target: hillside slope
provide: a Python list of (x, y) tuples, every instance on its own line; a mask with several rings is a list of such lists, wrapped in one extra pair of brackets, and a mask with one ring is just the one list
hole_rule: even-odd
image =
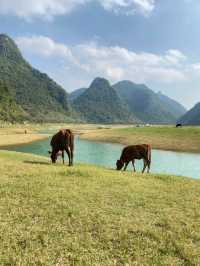
[(87, 88), (82, 88), (75, 90), (69, 94), (69, 101), (71, 102), (75, 101), (76, 97), (77, 98), (87, 90)]
[(16, 102), (10, 93), (8, 89), (4, 84), (0, 82), (0, 121), (13, 122), (20, 122), (26, 119), (28, 115), (24, 112), (24, 111)]
[(165, 95), (160, 92), (159, 91), (156, 95), (159, 97), (162, 102), (164, 102), (165, 105), (169, 108), (170, 108), (171, 112), (172, 112), (178, 116), (185, 114), (187, 111), (187, 110), (183, 105), (171, 98)]
[(128, 104), (130, 110), (137, 118), (146, 123), (157, 123), (164, 124), (175, 123), (177, 119), (181, 117), (185, 112), (185, 108), (175, 101), (163, 95), (156, 93), (149, 89), (146, 85), (142, 84), (136, 84), (132, 82), (128, 81), (122, 81), (112, 86), (124, 101)]
[(70, 119), (72, 111), (68, 102), (68, 98), (67, 94), (63, 88), (62, 88), (46, 75), (31, 67), (31, 65), (26, 62), (22, 56), (18, 48), (12, 39), (6, 35), (2, 34), (0, 36), (0, 80), (5, 84), (15, 100), (28, 115), (27, 118), (33, 121), (50, 121), (54, 122), (63, 121)]
[(197, 103), (193, 108), (188, 111), (185, 115), (180, 118), (178, 122), (179, 122), (186, 125), (200, 125), (200, 103)]
[(87, 122), (98, 123), (123, 123), (134, 122), (138, 121), (130, 112), (125, 104), (121, 98), (117, 95), (116, 91), (112, 88), (107, 80), (102, 78), (96, 78), (92, 83), (90, 87), (74, 100), (73, 105), (75, 109)]

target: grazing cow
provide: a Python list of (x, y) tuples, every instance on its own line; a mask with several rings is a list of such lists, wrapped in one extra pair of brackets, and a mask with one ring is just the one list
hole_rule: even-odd
[(182, 127), (182, 125), (183, 124), (180, 123), (176, 124), (176, 128)]
[(62, 129), (52, 137), (50, 144), (52, 147), (51, 157), (52, 163), (55, 163), (57, 159), (57, 158), (60, 154), (60, 151), (63, 159), (63, 164), (64, 162), (64, 152), (65, 150), (68, 155), (69, 161), (69, 166), (72, 166), (73, 164), (73, 160), (74, 142), (74, 136), (70, 129)]
[(143, 144), (141, 145), (133, 145), (125, 147), (122, 151), (122, 153), (120, 159), (116, 161), (117, 170), (121, 170), (123, 167), (124, 165), (124, 171), (125, 171), (130, 161), (131, 162), (132, 162), (134, 170), (135, 173), (135, 170), (136, 172), (134, 162), (135, 164), (135, 159), (143, 159), (144, 163), (144, 166), (142, 172), (143, 174), (147, 166), (148, 168), (147, 172), (149, 173), (151, 162), (151, 146), (147, 144)]

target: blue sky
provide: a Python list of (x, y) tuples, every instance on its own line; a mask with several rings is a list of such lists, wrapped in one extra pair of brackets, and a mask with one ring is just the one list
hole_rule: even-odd
[(0, 32), (5, 33), (12, 37), (17, 43), (25, 58), (35, 67), (48, 74), (60, 84), (69, 92), (79, 87), (87, 87), (96, 76), (101, 76), (110, 80), (111, 84), (124, 79), (132, 80), (137, 83), (144, 83), (155, 91), (160, 91), (179, 101), (189, 108), (200, 100), (200, 0), (194, 0), (28, 0), (0, 0)]

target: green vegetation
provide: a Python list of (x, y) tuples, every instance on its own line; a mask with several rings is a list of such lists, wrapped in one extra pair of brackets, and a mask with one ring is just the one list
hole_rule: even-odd
[(13, 98), (17, 103), (24, 111), (27, 115), (27, 120), (34, 121), (49, 121), (54, 122), (67, 121), (71, 121), (73, 115), (75, 115), (72, 111), (68, 102), (68, 98), (67, 94), (64, 89), (63, 89), (45, 74), (41, 73), (37, 70), (31, 67), (23, 58), (19, 50), (15, 44), (12, 39), (5, 35), (1, 34), (0, 37), (0, 79), (6, 86)]
[(119, 128), (115, 128), (98, 130), (94, 130), (86, 133), (82, 135), (83, 138), (88, 139), (100, 141), (121, 143), (129, 145), (130, 144), (149, 143), (155, 149), (172, 150), (176, 151), (195, 152), (200, 152), (200, 127), (189, 127), (177, 128), (169, 126), (154, 126), (150, 127), (139, 127)]
[(176, 122), (187, 110), (180, 104), (166, 96), (160, 93), (156, 93), (149, 89), (146, 85), (142, 84), (136, 84), (132, 82), (128, 81), (121, 81), (114, 85), (113, 87), (124, 101), (126, 102), (130, 110), (137, 118), (145, 123), (160, 124), (171, 124)]
[(1, 121), (20, 122), (26, 119), (27, 115), (26, 114), (23, 110), (16, 102), (13, 98), (11, 94), (9, 93), (8, 89), (4, 84), (0, 83), (0, 121)]
[(128, 109), (124, 103), (117, 94), (115, 90), (112, 88), (107, 80), (100, 78), (96, 78), (92, 83), (90, 87), (82, 93), (74, 100), (73, 105), (75, 109), (85, 121), (93, 123), (124, 123), (138, 121), (135, 119), (133, 114), (132, 116)]
[(181, 118), (179, 121), (181, 123), (185, 125), (200, 125), (200, 103), (197, 103), (196, 105), (183, 116)]
[(78, 89), (74, 91), (72, 91), (69, 95), (69, 100), (72, 104), (73, 102), (76, 98), (77, 98), (88, 89), (86, 88), (81, 88), (79, 89)]
[(49, 160), (45, 158), (11, 152), (0, 151), (0, 164), (1, 180), (0, 185), (1, 207), (0, 216), (0, 265), (94, 265), (196, 265), (200, 265), (200, 236), (199, 232), (200, 220), (199, 202), (200, 188), (200, 181), (172, 176), (134, 174), (130, 172), (124, 173), (92, 166), (82, 165), (76, 165), (70, 168), (61, 164), (49, 165)]

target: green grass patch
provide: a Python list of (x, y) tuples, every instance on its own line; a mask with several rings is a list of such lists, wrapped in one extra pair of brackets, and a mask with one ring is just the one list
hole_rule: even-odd
[(122, 132), (128, 134), (149, 134), (155, 136), (164, 136), (172, 138), (173, 137), (186, 138), (190, 137), (191, 138), (196, 138), (196, 137), (200, 138), (200, 127), (185, 127), (179, 128), (168, 126), (152, 126), (154, 127), (149, 127), (129, 128), (125, 128), (113, 129), (117, 132)]
[(148, 265), (200, 265), (200, 212), (199, 208), (200, 200), (200, 181), (173, 176), (155, 175), (146, 175), (130, 172), (125, 173), (99, 167), (78, 164), (70, 168), (61, 164), (51, 165), (46, 158), (12, 152), (0, 151), (0, 195), (1, 199), (0, 210), (0, 265)]
[(91, 132), (87, 133), (83, 135), (84, 138), (99, 141), (114, 142), (114, 143), (118, 142), (126, 145), (135, 144), (148, 143), (155, 149), (171, 150), (176, 151), (188, 152), (192, 152), (199, 153), (200, 151), (200, 127), (191, 127), (175, 128), (175, 126), (152, 126), (148, 127), (147, 126), (143, 127), (135, 127), (119, 128), (115, 128), (99, 130), (95, 130)]

